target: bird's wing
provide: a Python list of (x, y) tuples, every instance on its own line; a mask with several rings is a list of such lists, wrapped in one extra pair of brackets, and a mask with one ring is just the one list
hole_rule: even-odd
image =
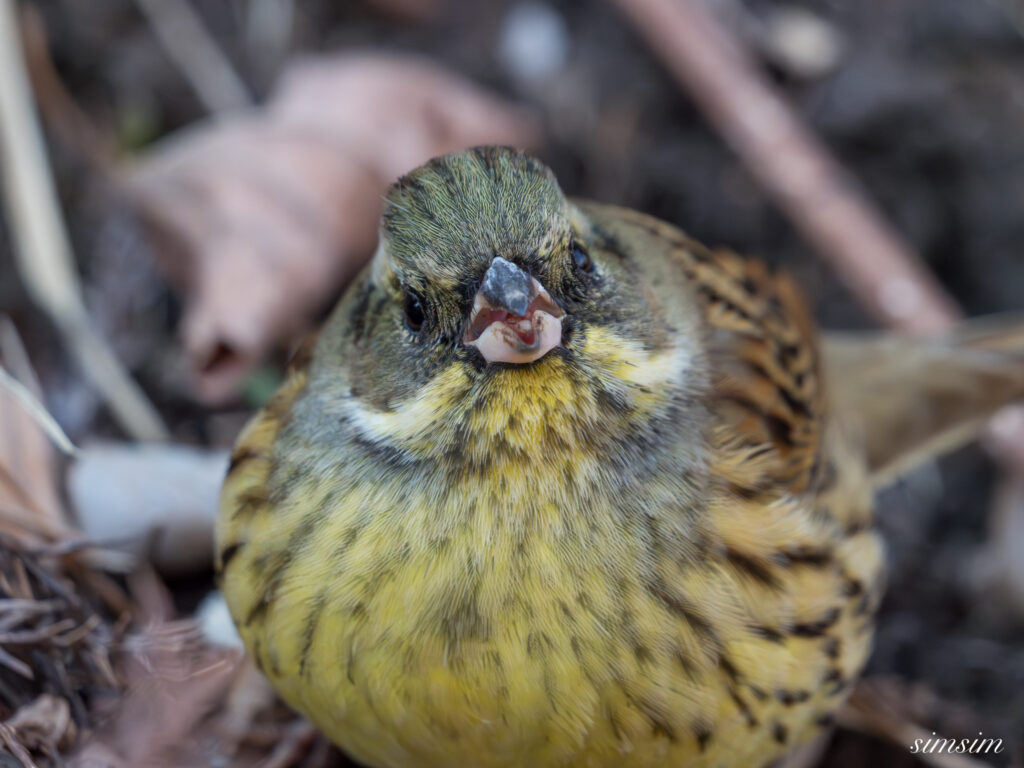
[(822, 473), (824, 398), (820, 384), (818, 348), (812, 320), (797, 289), (785, 275), (774, 273), (762, 262), (725, 251), (709, 251), (694, 243), (678, 256), (690, 274), (703, 306), (708, 335), (707, 346), (712, 366), (712, 404), (719, 443), (738, 464), (737, 482), (744, 495), (800, 494), (814, 489)]
[(825, 369), (835, 406), (849, 424), (860, 432), (875, 486), (883, 485), (927, 458), (958, 446), (975, 436), (987, 417), (1001, 406), (1024, 397), (1024, 316), (1016, 315), (968, 321), (946, 337), (926, 338), (891, 334), (827, 335), (823, 345)]
[(652, 217), (626, 209), (588, 204), (585, 210), (620, 237), (629, 239), (632, 252), (646, 260), (671, 260), (684, 270), (700, 303), (713, 379), (710, 403), (715, 419), (712, 438), (719, 458), (715, 470), (742, 496), (767, 500), (781, 495), (813, 492), (827, 462), (823, 462), (824, 398), (820, 383), (818, 347), (813, 322), (798, 290), (785, 275), (773, 272), (763, 262), (723, 250), (711, 251), (674, 227)]

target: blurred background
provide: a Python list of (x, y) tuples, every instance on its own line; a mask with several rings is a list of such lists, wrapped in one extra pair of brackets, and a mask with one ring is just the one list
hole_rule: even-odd
[[(752, 253), (797, 275), (825, 328), (864, 329), (891, 322), (848, 274), (886, 270), (866, 232), (862, 264), (856, 238), (832, 256), (800, 235), (814, 210), (782, 206), (751, 157), (759, 151), (728, 131), (729, 110), (715, 114), (679, 71), (694, 64), (656, 41), (643, 21), (660, 3), (625, 0), (351, 0), (89, 0), (7, 2), (21, 50), (1, 40), (3, 93), (15, 94), (22, 69), (39, 126), (14, 96), (2, 102), (6, 206), (0, 218), (0, 360), (38, 399), (81, 451), (74, 460), (60, 455), (9, 395), (0, 394), (0, 598), (45, 601), (45, 608), (18, 613), (0, 599), (0, 722), (15, 723), (0, 745), (0, 765), (55, 764), (62, 753), (75, 764), (341, 766), (341, 757), (273, 701), (235, 653), (208, 567), (210, 525), (228, 448), (248, 416), (273, 392), (293, 348), (326, 312), (373, 248), (381, 193), (397, 176), (436, 154), (483, 142), (528, 146), (552, 167), (567, 193), (636, 208), (678, 225), (703, 242)], [(738, 73), (778, 93), (862, 189), (870, 215), (878, 211), (937, 282), (920, 291), (942, 290), (969, 315), (1024, 309), (1024, 7), (1018, 0), (815, 0), (687, 0), (745, 51)], [(1007, 746), (990, 764), (1024, 766), (1024, 487), (1006, 457), (974, 445), (917, 472), (881, 496), (878, 516), (890, 546), (890, 587), (868, 676), (889, 722), (954, 739), (983, 732)], [(922, 765), (892, 726), (851, 723), (839, 730), (823, 766)], [(724, 100), (745, 92), (724, 68), (706, 83)], [(61, 219), (39, 215), (48, 197), (25, 190), (52, 178)], [(36, 127), (45, 142), (51, 168), (28, 162)], [(69, 248), (31, 235), (67, 228)], [(91, 554), (81, 548), (79, 529), (107, 546)], [(1010, 416), (1001, 431), (1024, 441), (1024, 425)], [(15, 644), (5, 633), (14, 628), (37, 633)]]

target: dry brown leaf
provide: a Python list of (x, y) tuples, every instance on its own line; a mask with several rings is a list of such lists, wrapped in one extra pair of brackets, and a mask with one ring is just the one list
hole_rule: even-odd
[(4, 723), (16, 734), (20, 743), (29, 749), (53, 751), (67, 747), (74, 742), (77, 730), (71, 717), (70, 706), (66, 699), (49, 694), (42, 694), (31, 703), (22, 707)]
[(86, 740), (67, 763), (74, 768), (166, 768), (213, 764), (215, 760), (209, 749), (217, 747), (208, 740), (198, 738), (197, 727), (214, 709), (221, 705), (242, 665), (243, 655), (236, 651), (215, 650), (204, 645), (198, 629), (189, 621), (153, 625), (142, 635), (127, 639), (128, 656), (121, 668), (128, 681), (126, 693), (116, 702), (107, 717), (108, 725)]
[(295, 338), (369, 256), (374, 244), (383, 191), (396, 177), (435, 155), (482, 143), (533, 145), (540, 134), (533, 116), (430, 62), (415, 58), (362, 54), (302, 61), (289, 69), (265, 110), (191, 130), (168, 141), (142, 162), (131, 185), (143, 215), (158, 234), (160, 260), (171, 281), (186, 295), (187, 307), (181, 330), (199, 398), (209, 402), (223, 400), (234, 392), (241, 378), (271, 348)]
[[(8, 390), (0, 385), (0, 530), (40, 543), (46, 539), (62, 538), (69, 534), (58, 493), (56, 470), (56, 454), (42, 428)], [(6, 317), (0, 317), (0, 364), (38, 399), (41, 393), (27, 356), (13, 325)]]

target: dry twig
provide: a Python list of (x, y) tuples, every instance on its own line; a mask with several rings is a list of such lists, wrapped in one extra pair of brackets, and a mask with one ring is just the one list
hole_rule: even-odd
[[(868, 734), (904, 748), (920, 743), (924, 744), (935, 738), (934, 734), (913, 722), (906, 713), (904, 703), (905, 693), (889, 685), (887, 680), (869, 678), (859, 682), (848, 702), (839, 715), (839, 724), (847, 729)], [(914, 755), (924, 763), (935, 768), (986, 768), (988, 764), (965, 754), (920, 751)]]
[(213, 114), (235, 110), (249, 106), (250, 100), (248, 90), (228, 59), (219, 48), (187, 0), (136, 0), (136, 4), (144, 14), (164, 49), (182, 73), (201, 102)]
[(31, 756), (25, 748), (21, 745), (12, 728), (4, 723), (0, 723), (0, 741), (14, 756), (25, 768), (38, 768), (37, 764), (32, 760)]
[(57, 448), (66, 455), (72, 457), (76, 454), (77, 448), (45, 408), (32, 394), (27, 388), (9, 374), (4, 367), (0, 364), (0, 387), (6, 390), (33, 419), (46, 434)]
[(50, 317), (58, 328), (69, 350), (125, 430), (137, 440), (163, 440), (167, 433), (155, 409), (122, 366), (106, 342), (92, 327), (85, 308), (66, 230), (61, 217), (44, 144), (33, 107), (18, 35), (17, 19), (13, 0), (0, 0), (0, 165), (2, 169), (4, 197), (15, 242), (16, 263), (29, 294)]
[(806, 238), (850, 286), (872, 314), (888, 325), (910, 331), (944, 330), (959, 313), (936, 279), (918, 260), (909, 246), (861, 192), (858, 185), (800, 120), (743, 49), (710, 13), (703, 0), (615, 0), (670, 70), (681, 81), (715, 127)]
[(53, 439), (70, 443), (39, 401), (41, 390), (27, 354), (13, 325), (6, 317), (0, 316), (0, 441), (0, 530), (17, 531), (28, 538), (42, 543), (62, 539), (74, 533), (67, 522), (58, 488), (55, 450), (50, 446)]

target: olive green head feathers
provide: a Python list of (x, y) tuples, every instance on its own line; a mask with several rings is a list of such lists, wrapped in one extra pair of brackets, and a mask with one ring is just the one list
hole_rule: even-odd
[(547, 272), (549, 268), (568, 270), (570, 260), (553, 258), (561, 247), (564, 252), (571, 236), (568, 204), (552, 172), (539, 160), (507, 148), (482, 147), (434, 159), (398, 180), (386, 196), (387, 205), (382, 222), (382, 238), (397, 278), (412, 289), (425, 292), (471, 288), (496, 255), (525, 266)]
[[(621, 412), (634, 393), (651, 385), (633, 380), (660, 371), (673, 380), (663, 382), (665, 403), (700, 380), (698, 365), (701, 358), (694, 309), (682, 274), (596, 224), (586, 208), (565, 198), (552, 173), (542, 162), (512, 149), (490, 147), (473, 149), (437, 158), (400, 179), (387, 194), (379, 247), (372, 263), (349, 290), (320, 337), (311, 389), (328, 388), (337, 396), (349, 395), (372, 412), (397, 411), (411, 404), (450, 424), (466, 398), (484, 405), (499, 390), (515, 387), (521, 401), (534, 398), (534, 407), (599, 430), (601, 419), (594, 403), (617, 404)], [(579, 409), (539, 401), (537, 391), (549, 392), (564, 387), (566, 403), (579, 402)], [(442, 403), (425, 390), (429, 385), (446, 394)], [(665, 286), (650, 270), (653, 265), (668, 277)], [(663, 365), (648, 365), (659, 354), (666, 359)]]

